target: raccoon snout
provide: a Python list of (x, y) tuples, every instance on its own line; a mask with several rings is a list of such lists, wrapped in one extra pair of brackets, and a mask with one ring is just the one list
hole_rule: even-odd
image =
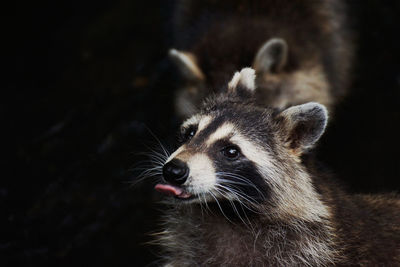
[(166, 163), (163, 167), (163, 175), (165, 180), (170, 183), (175, 184), (181, 185), (182, 184), (186, 181), (189, 173), (189, 168), (188, 168), (186, 163), (178, 159), (174, 159)]

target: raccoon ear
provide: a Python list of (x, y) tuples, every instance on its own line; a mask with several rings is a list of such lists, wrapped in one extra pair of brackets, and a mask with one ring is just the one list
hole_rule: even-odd
[(256, 55), (253, 65), (254, 69), (259, 73), (275, 73), (280, 72), (285, 65), (287, 61), (288, 53), (288, 46), (285, 40), (280, 38), (272, 38), (263, 44)]
[(289, 148), (293, 150), (296, 154), (300, 154), (314, 145), (322, 135), (326, 127), (328, 118), (327, 109), (321, 104), (314, 102), (310, 102), (305, 104), (294, 106), (287, 109), (280, 113), (280, 115), (283, 119), (285, 123), (285, 127), (288, 132), (286, 136), (286, 140), (289, 145)]
[(240, 95), (251, 96), (254, 92), (256, 87), (255, 86), (255, 70), (251, 68), (243, 68), (240, 72), (236, 72), (233, 77), (232, 79), (228, 84), (228, 92), (235, 93)]
[(189, 52), (182, 52), (175, 49), (170, 49), (168, 53), (170, 59), (175, 63), (179, 70), (181, 72), (185, 79), (192, 81), (197, 81), (204, 80), (204, 75), (200, 68), (199, 67), (196, 62), (197, 61), (195, 55)]

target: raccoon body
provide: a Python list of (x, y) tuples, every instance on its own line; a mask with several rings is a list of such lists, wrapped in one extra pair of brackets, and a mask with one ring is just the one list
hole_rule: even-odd
[(164, 182), (156, 185), (155, 189), (163, 193), (174, 196), (167, 199), (164, 229), (158, 236), (163, 248), (167, 266), (352, 266), (394, 266), (400, 264), (400, 199), (394, 195), (348, 195), (328, 177), (324, 177), (305, 161), (307, 152), (318, 140), (323, 133), (327, 122), (327, 111), (325, 107), (314, 102), (290, 107), (282, 111), (258, 106), (254, 101), (255, 81), (254, 69), (243, 69), (240, 73), (236, 73), (223, 94), (207, 99), (199, 112), (184, 122), (181, 131), (181, 145), (166, 161), (162, 168)]
[(203, 99), (212, 92), (218, 92), (230, 78), (231, 73), (246, 66), (253, 66), (257, 73), (256, 83), (259, 89), (256, 94), (259, 104), (281, 108), (313, 101), (320, 102), (330, 109), (345, 95), (348, 84), (348, 75), (352, 59), (352, 44), (346, 19), (347, 12), (343, 1), (258, 0), (250, 1), (245, 0), (221, 1), (208, 0), (206, 1), (177, 1), (174, 29), (175, 49), (170, 51), (170, 56), (182, 74), (182, 81), (176, 96), (176, 109), (178, 114), (184, 117), (192, 115)]

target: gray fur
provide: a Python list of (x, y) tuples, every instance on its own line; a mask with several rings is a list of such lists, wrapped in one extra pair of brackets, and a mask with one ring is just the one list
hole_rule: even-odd
[(280, 72), (286, 63), (288, 55), (288, 46), (285, 40), (278, 38), (272, 38), (266, 42), (259, 50), (255, 58), (253, 65), (258, 72), (263, 73)]
[(326, 109), (323, 105), (314, 102), (310, 102), (305, 104), (291, 107), (282, 112), (281, 115), (287, 123), (287, 128), (288, 134), (287, 139), (293, 149), (298, 149), (305, 150), (312, 147), (319, 139), (322, 135), (326, 127), (328, 119), (328, 113)]

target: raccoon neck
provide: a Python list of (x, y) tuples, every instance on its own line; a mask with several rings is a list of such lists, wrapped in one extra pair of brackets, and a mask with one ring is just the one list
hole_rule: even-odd
[(203, 211), (203, 216), (209, 216), (209, 213), (213, 214), (218, 217), (222, 216), (229, 222), (233, 224), (237, 224), (245, 226), (253, 220), (257, 220), (260, 214), (256, 207), (251, 207), (248, 205), (244, 205), (237, 201), (230, 201), (227, 200), (223, 201), (208, 203), (206, 209), (206, 215)]
[(173, 262), (172, 266), (207, 265), (237, 265), (250, 266), (266, 264), (272, 266), (286, 266), (310, 264), (314, 266), (331, 264), (337, 254), (334, 248), (334, 242), (331, 227), (327, 222), (309, 222), (300, 220), (294, 221), (273, 220), (268, 214), (253, 213), (245, 212), (246, 217), (239, 218), (235, 211), (224, 210), (224, 215), (214, 204), (209, 204), (209, 210), (205, 207), (201, 208), (200, 205), (192, 205), (176, 207), (168, 213), (165, 234), (160, 240), (166, 252), (169, 262)]

